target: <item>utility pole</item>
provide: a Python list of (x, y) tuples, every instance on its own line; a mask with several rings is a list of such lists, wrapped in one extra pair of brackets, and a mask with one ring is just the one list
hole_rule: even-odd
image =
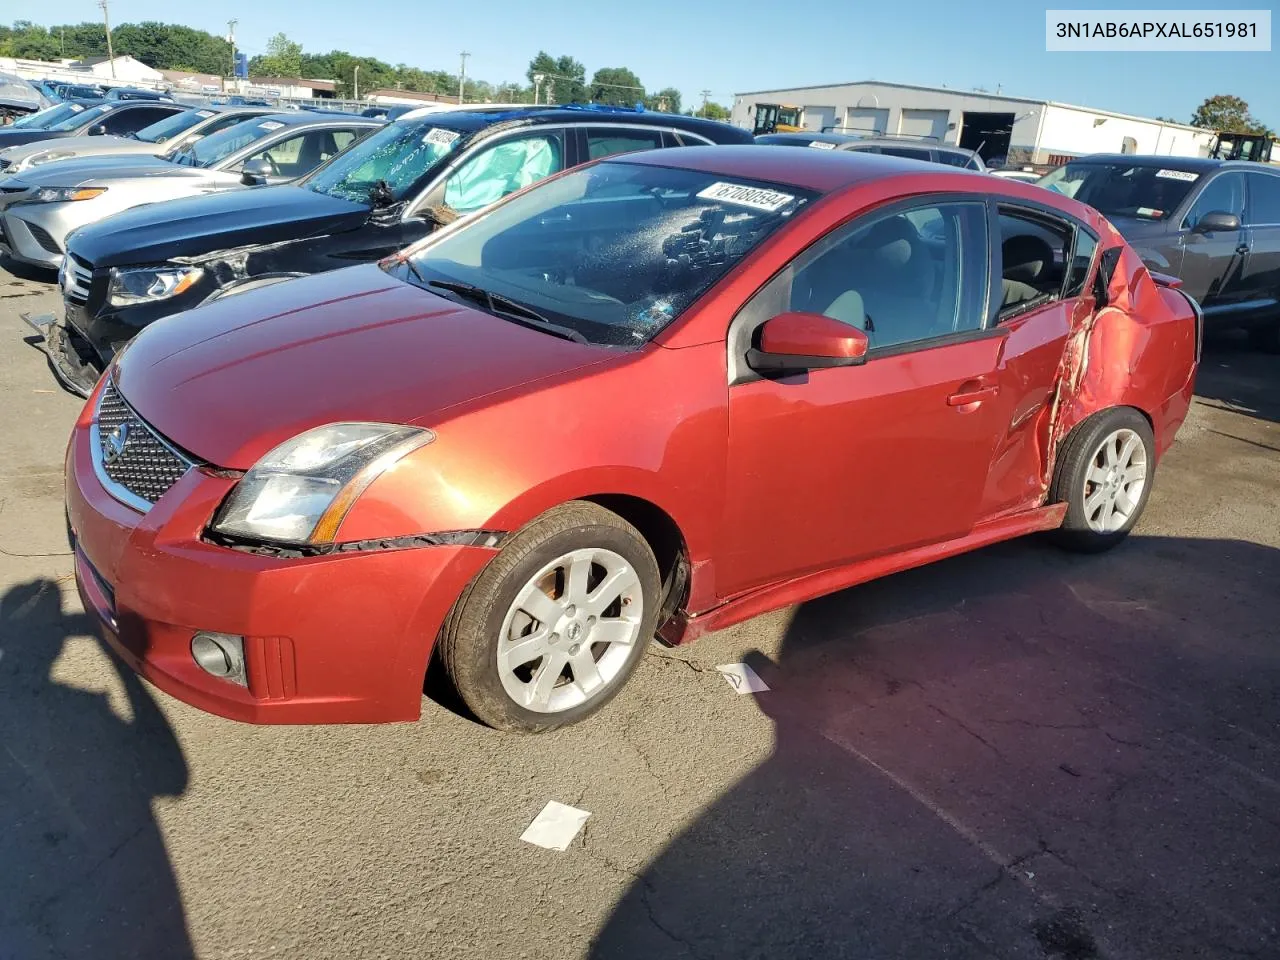
[(361, 64), (357, 63), (354, 67), (353, 76), (353, 99), (359, 102), (359, 95), (358, 76)]
[(116, 72), (112, 47), (111, 32), (109, 21), (108, 0), (99, 0), (99, 5), (103, 12), (109, 62), (111, 69), (112, 78), (116, 79)]
[(466, 76), (466, 60), (471, 54), (468, 52), (464, 51), (460, 53), (461, 64), (459, 86), (458, 101), (459, 105), (463, 104), (464, 99)]
[(65, 27), (61, 27), (61, 55), (62, 59), (66, 59), (65, 46)]
[(236, 57), (234, 29), (239, 20), (232, 19), (228, 21), (229, 34), (228, 32), (228, 40), (231, 50), (231, 66), (230, 75), (233, 88), (238, 88), (236, 81)]
[(708, 102), (711, 91), (704, 89), (701, 92), (703, 102), (702, 113), (703, 118), (707, 117)]
[(539, 105), (540, 99), (540, 91), (541, 85), (545, 78), (545, 74), (534, 74), (533, 78), (535, 86), (535, 94), (534, 105)]

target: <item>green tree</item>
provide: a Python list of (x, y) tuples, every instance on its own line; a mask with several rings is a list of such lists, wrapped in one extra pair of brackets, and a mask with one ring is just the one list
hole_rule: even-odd
[(720, 104), (714, 102), (708, 101), (704, 108), (700, 108), (696, 111), (696, 115), (709, 119), (721, 121), (728, 121), (732, 115), (730, 109)]
[(288, 78), (300, 76), (302, 72), (303, 50), (300, 44), (290, 41), (284, 33), (277, 33), (268, 41), (266, 54), (254, 57), (250, 64), (250, 72), (257, 75)]
[(645, 100), (646, 109), (657, 110), (672, 113), (680, 113), (681, 103), (681, 95), (678, 89), (668, 87), (648, 96)]
[(625, 106), (645, 101), (645, 91), (638, 77), (628, 68), (603, 68), (596, 70), (589, 85), (591, 100), (598, 103)]
[(585, 80), (585, 66), (573, 57), (566, 55), (553, 57), (545, 51), (540, 51), (531, 61), (526, 74), (530, 84), (534, 84), (534, 76), (540, 74), (545, 78), (543, 82), (543, 94), (544, 102), (566, 103), (585, 102), (588, 98)]
[(1216, 95), (1208, 98), (1197, 108), (1191, 119), (1191, 125), (1221, 132), (1251, 133), (1273, 135), (1268, 128), (1250, 114), (1248, 104), (1242, 98), (1230, 95)]

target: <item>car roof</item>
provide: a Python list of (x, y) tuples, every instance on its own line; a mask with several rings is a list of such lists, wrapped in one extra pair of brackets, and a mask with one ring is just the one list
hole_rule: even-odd
[(730, 142), (751, 143), (751, 137), (748, 132), (721, 122), (669, 113), (594, 105), (564, 105), (548, 107), (514, 107), (497, 110), (475, 110), (437, 111), (406, 119), (436, 122), (473, 132), (501, 124), (537, 125), (559, 123), (605, 123), (611, 125), (658, 125), (699, 134), (714, 142)]
[(826, 193), (862, 182), (901, 175), (943, 175), (976, 176), (975, 172), (949, 167), (936, 167), (922, 164), (917, 160), (870, 153), (834, 150), (775, 151), (765, 146), (748, 144), (687, 147), (620, 155), (616, 161), (608, 157), (605, 162), (627, 162), (686, 169), (726, 176), (740, 177)]
[(358, 122), (362, 125), (375, 126), (381, 125), (383, 121), (377, 119), (342, 113), (303, 110), (283, 113), (271, 113), (258, 115), (255, 119), (273, 121), (285, 126), (325, 125), (329, 124)]
[(926, 138), (877, 136), (865, 136), (854, 134), (831, 132), (788, 132), (786, 133), (764, 134), (754, 138), (759, 142), (766, 144), (809, 144), (815, 142), (830, 143), (849, 149), (856, 149), (860, 146), (873, 146), (916, 147), (922, 149), (936, 149), (970, 156), (975, 154), (973, 150)]

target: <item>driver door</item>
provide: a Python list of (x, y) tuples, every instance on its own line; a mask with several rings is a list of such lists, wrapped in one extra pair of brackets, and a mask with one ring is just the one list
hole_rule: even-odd
[(1231, 312), (1234, 303), (1244, 298), (1243, 270), (1246, 250), (1244, 229), (1208, 233), (1195, 231), (1200, 218), (1211, 212), (1233, 213), (1245, 221), (1245, 177), (1241, 172), (1226, 172), (1213, 177), (1202, 188), (1180, 226), (1180, 240), (1183, 250), (1181, 274), (1184, 289), (1202, 305), (1207, 315)]
[[(729, 437), (724, 559), (716, 564), (720, 595), (729, 596), (764, 584), (964, 535), (975, 523), (1001, 425), (996, 374), (1001, 334), (984, 328), (990, 260), (986, 207), (981, 201), (915, 201), (872, 213), (832, 232), (797, 257), (736, 315), (729, 332)], [(823, 314), (862, 328), (871, 345), (865, 364), (768, 379), (750, 372), (743, 358), (761, 324), (772, 316), (796, 310)]]

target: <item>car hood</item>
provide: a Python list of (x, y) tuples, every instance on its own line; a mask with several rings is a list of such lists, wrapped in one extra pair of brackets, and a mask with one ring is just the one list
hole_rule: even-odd
[(289, 185), (281, 185), (223, 192), (167, 201), (162, 204), (137, 207), (77, 230), (69, 241), (69, 251), (97, 268), (161, 262), (176, 258), (196, 257), (249, 244), (267, 244), (351, 230), (366, 222), (370, 207)]
[(145, 329), (118, 362), (117, 381), (120, 392), (143, 418), (173, 443), (217, 467), (245, 470), (278, 444), (312, 427), (340, 421), (367, 421), (440, 427), (446, 410), (462, 403), (617, 356), (617, 350), (562, 340), (454, 302), (392, 277), (374, 263), (285, 282), (221, 300), (164, 319)]
[(176, 165), (153, 155), (125, 154), (69, 158), (40, 165), (13, 175), (7, 186), (15, 186), (23, 183), (38, 186), (69, 186), (108, 185), (113, 181), (152, 178), (209, 180), (211, 172), (202, 168)]
[(64, 139), (73, 135), (72, 131), (57, 132), (45, 130), (20, 128), (7, 130), (0, 128), (0, 149), (32, 143), (43, 140)]
[(1115, 216), (1110, 216), (1106, 218), (1126, 240), (1131, 242), (1151, 239), (1167, 235), (1170, 231), (1168, 222), (1138, 218)]
[(78, 156), (89, 156), (120, 153), (157, 154), (164, 150), (164, 145), (151, 143), (128, 138), (105, 135), (103, 136), (78, 136), (61, 138), (55, 143), (45, 143), (38, 141), (15, 147), (5, 154), (5, 159), (17, 163), (32, 155), (52, 150), (73, 152)]

